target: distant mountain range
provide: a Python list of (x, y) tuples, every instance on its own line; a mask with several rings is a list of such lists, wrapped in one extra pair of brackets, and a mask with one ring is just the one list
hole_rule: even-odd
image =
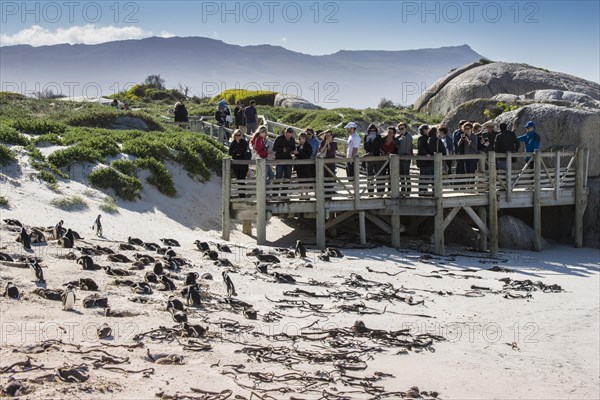
[(199, 37), (184, 37), (163, 38), (153, 37), (148, 39), (116, 41), (95, 45), (69, 44), (35, 47), (24, 45), (0, 47), (0, 72), (1, 90), (25, 93), (38, 92), (45, 88), (71, 96), (92, 96), (113, 94), (134, 83), (142, 82), (149, 74), (160, 74), (169, 88), (176, 88), (180, 82), (189, 87), (192, 94), (212, 96), (225, 89), (239, 88), (270, 90), (301, 96), (326, 108), (343, 107), (376, 107), (382, 97), (404, 104), (411, 104), (422, 91), (450, 70), (483, 58), (467, 45), (429, 49), (398, 51), (340, 51), (331, 55), (315, 56), (291, 51), (279, 46), (264, 45), (252, 46), (239, 46), (212, 39)]

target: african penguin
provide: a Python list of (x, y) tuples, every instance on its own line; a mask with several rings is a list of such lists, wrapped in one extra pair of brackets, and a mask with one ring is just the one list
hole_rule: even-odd
[(103, 236), (103, 230), (101, 222), (101, 215), (98, 215), (91, 228), (95, 232), (96, 236)]
[(68, 311), (70, 311), (74, 309), (76, 298), (73, 288), (70, 284), (62, 295), (61, 298), (62, 298), (63, 306), (63, 310)]
[(228, 297), (235, 296), (237, 296), (234, 285), (232, 281), (227, 272), (228, 271), (223, 271), (222, 275), (226, 286), (227, 292)]

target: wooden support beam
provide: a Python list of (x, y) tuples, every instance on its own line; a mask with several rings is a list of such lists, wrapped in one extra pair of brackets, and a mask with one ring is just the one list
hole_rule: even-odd
[(367, 212), (365, 215), (367, 219), (368, 219), (373, 223), (383, 230), (385, 232), (391, 235), (392, 231), (392, 230), (389, 224), (384, 221), (380, 218), (372, 214)]
[(484, 222), (480, 219), (477, 213), (469, 206), (465, 206), (463, 207), (465, 211), (475, 223), (479, 229), (481, 235), (482, 231), (485, 235), (489, 235), (489, 232), (487, 227)]
[[(399, 182), (400, 170), (400, 166), (398, 156), (399, 155), (393, 154), (389, 156), (390, 174), (390, 185), (391, 197), (396, 204), (400, 196), (400, 187)], [(396, 214), (391, 215), (391, 242), (392, 246), (396, 248), (400, 246), (401, 223), (400, 219), (400, 215)]]
[(542, 251), (541, 207), (540, 197), (541, 193), (541, 151), (536, 151), (533, 158), (534, 166), (534, 186), (533, 197), (534, 219), (535, 243), (535, 251)]
[[(488, 235), (489, 230), (483, 231), (480, 230), (479, 235), (479, 250), (482, 251), (487, 251), (487, 247)], [(478, 207), (478, 215), (483, 224), (486, 224), (487, 218), (487, 210), (485, 206), (482, 206)]]
[(488, 216), (489, 242), (490, 256), (496, 256), (498, 251), (498, 207), (497, 184), (496, 153), (492, 151), (488, 153), (489, 179), (489, 184), (488, 193), (489, 197), (488, 202), (488, 207), (489, 209)]
[(359, 214), (359, 226), (360, 242), (362, 245), (366, 244), (366, 234), (365, 215), (365, 211), (360, 211)]
[(316, 199), (316, 240), (317, 248), (321, 250), (325, 249), (326, 245), (326, 219), (325, 200), (324, 177), (324, 160), (321, 156), (316, 159), (316, 185), (315, 189)]
[(558, 149), (555, 154), (555, 168), (554, 183), (555, 185), (554, 190), (555, 188), (554, 197), (556, 201), (560, 196), (560, 181), (561, 183), (560, 174), (560, 152)]
[(439, 255), (444, 255), (444, 235), (442, 229), (444, 219), (443, 206), (443, 167), (442, 154), (438, 152), (434, 154), (434, 195), (436, 207), (434, 218), (434, 251)]
[(354, 202), (355, 210), (360, 210), (360, 159), (357, 155), (354, 159), (353, 165), (354, 177), (353, 183), (354, 193)]
[(442, 232), (444, 232), (446, 228), (447, 228), (458, 213), (460, 211), (461, 207), (454, 207), (446, 217), (443, 222), (442, 227)]
[(411, 235), (415, 235), (420, 225), (426, 220), (427, 220), (428, 216), (427, 216), (420, 215), (415, 217), (411, 224), (406, 228), (406, 232)]
[(242, 233), (248, 236), (252, 236), (252, 221), (250, 220), (244, 219), (242, 225)]
[(231, 158), (224, 158), (222, 166), (222, 235), (222, 239), (228, 241), (230, 240), (231, 223), (230, 212), (231, 184)]
[(257, 218), (256, 222), (257, 230), (256, 236), (258, 245), (266, 245), (266, 225), (267, 221), (266, 198), (266, 168), (268, 168), (265, 159), (260, 158), (256, 160), (256, 196)]
[(512, 199), (512, 189), (513, 185), (512, 178), (512, 159), (511, 152), (507, 152), (506, 165), (506, 181), (507, 185), (506, 192), (506, 201), (510, 203)]
[(576, 171), (575, 194), (575, 217), (574, 226), (575, 246), (579, 248), (583, 247), (583, 219), (586, 206), (585, 191), (586, 168), (585, 167), (585, 153), (583, 149), (579, 148), (576, 155)]
[(352, 210), (351, 211), (347, 211), (342, 213), (334, 218), (330, 220), (325, 224), (325, 228), (326, 230), (331, 228), (351, 217), (356, 214), (356, 212)]

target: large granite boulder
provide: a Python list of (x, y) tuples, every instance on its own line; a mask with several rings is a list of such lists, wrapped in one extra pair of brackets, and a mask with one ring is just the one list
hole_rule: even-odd
[(288, 95), (279, 93), (275, 97), (274, 106), (279, 107), (297, 108), (301, 109), (314, 110), (320, 109), (320, 107), (312, 103), (307, 100), (297, 96)]
[(588, 178), (588, 185), (589, 193), (587, 203), (586, 211), (584, 215), (583, 228), (583, 244), (585, 247), (600, 248), (600, 177)]
[(436, 82), (419, 97), (414, 104), (414, 109), (434, 115), (444, 115), (461, 104), (467, 101), (480, 98), (487, 99), (499, 94), (523, 95), (536, 90), (551, 89), (574, 92), (586, 95), (596, 100), (600, 100), (600, 85), (590, 81), (563, 73), (553, 72), (523, 64), (496, 62), (470, 64), (447, 75)]
[[(527, 250), (535, 250), (535, 231), (524, 222), (518, 218), (508, 215), (504, 215), (498, 219), (498, 227), (499, 247), (508, 249)], [(542, 238), (542, 250), (546, 250), (552, 247), (549, 242)]]

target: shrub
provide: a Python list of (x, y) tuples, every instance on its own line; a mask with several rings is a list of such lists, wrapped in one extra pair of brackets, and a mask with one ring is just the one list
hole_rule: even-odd
[(2, 196), (0, 196), (0, 207), (9, 207), (9, 201), (6, 197)]
[(191, 174), (199, 176), (205, 181), (209, 179), (211, 174), (209, 170), (206, 166), (202, 159), (192, 150), (188, 146), (185, 149), (178, 151), (174, 159), (178, 163), (183, 166), (183, 168)]
[(244, 105), (248, 106), (251, 100), (255, 100), (257, 105), (264, 105), (273, 106), (277, 92), (265, 91), (253, 91), (241, 89), (228, 89), (218, 95), (213, 97), (210, 101), (214, 103), (224, 99), (230, 104), (236, 104), (237, 101), (241, 101)]
[(25, 95), (19, 93), (11, 92), (0, 92), (0, 100), (10, 101), (14, 101), (25, 100), (27, 99)]
[(56, 184), (57, 180), (55, 176), (50, 172), (46, 170), (42, 169), (41, 171), (40, 169), (37, 175), (40, 179), (50, 184)]
[(138, 178), (128, 176), (111, 167), (102, 168), (96, 169), (90, 174), (88, 178), (91, 185), (97, 188), (106, 189), (113, 189), (118, 196), (125, 200), (133, 201), (139, 198), (143, 188), (142, 184)]
[(119, 210), (115, 200), (113, 196), (108, 195), (99, 206), (100, 210), (112, 214), (119, 213)]
[(169, 157), (170, 151), (166, 145), (160, 141), (155, 139), (150, 139), (142, 137), (127, 140), (123, 143), (121, 151), (128, 154), (141, 158), (154, 158), (158, 160), (163, 160)]
[(25, 146), (29, 144), (28, 138), (22, 135), (14, 128), (5, 124), (0, 124), (0, 143), (16, 145)]
[(51, 133), (42, 135), (36, 137), (32, 140), (33, 144), (38, 145), (39, 143), (46, 142), (50, 143), (54, 145), (63, 145), (63, 141), (61, 137), (57, 134), (53, 133)]
[(120, 172), (128, 176), (136, 177), (137, 175), (137, 166), (135, 162), (130, 160), (116, 160), (112, 162), (110, 166)]
[(49, 120), (42, 119), (24, 118), (19, 118), (21, 119), (14, 120), (11, 125), (17, 130), (23, 133), (27, 133), (35, 135), (41, 135), (50, 133), (61, 134), (66, 131), (66, 125), (60, 122)]
[(101, 152), (97, 150), (84, 145), (76, 145), (69, 148), (56, 151), (48, 156), (48, 162), (58, 168), (69, 166), (75, 163), (80, 163), (87, 162), (91, 163), (103, 161), (103, 158)]
[(143, 158), (136, 161), (137, 166), (141, 169), (147, 169), (152, 173), (147, 179), (148, 183), (156, 187), (161, 193), (171, 197), (175, 196), (176, 192), (173, 179), (170, 172), (163, 163), (153, 158)]
[(16, 160), (14, 153), (8, 147), (3, 144), (0, 144), (0, 166), (5, 166), (11, 163)]
[(50, 204), (58, 208), (65, 210), (84, 209), (89, 208), (85, 200), (79, 196), (63, 196), (65, 197), (56, 198), (51, 200)]

